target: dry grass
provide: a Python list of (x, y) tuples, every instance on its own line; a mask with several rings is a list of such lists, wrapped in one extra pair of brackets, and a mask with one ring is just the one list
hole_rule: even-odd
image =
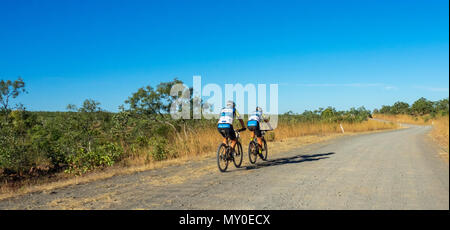
[[(130, 156), (115, 166), (106, 169), (93, 171), (82, 176), (77, 176), (60, 173), (50, 178), (40, 178), (27, 180), (22, 182), (18, 190), (17, 187), (3, 186), (0, 187), (0, 200), (7, 198), (32, 192), (44, 191), (44, 192), (71, 185), (91, 182), (96, 180), (108, 178), (118, 175), (128, 174), (138, 172), (166, 167), (172, 165), (179, 165), (189, 161), (193, 161), (200, 160), (214, 156), (217, 147), (221, 140), (221, 136), (215, 127), (205, 129), (197, 130), (179, 139), (174, 137), (172, 146), (174, 151), (176, 145), (178, 157), (169, 159), (164, 161), (153, 161), (149, 158), (148, 149), (142, 149), (137, 153)], [(319, 123), (297, 123), (295, 124), (279, 124), (277, 128), (272, 132), (271, 137), (272, 142), (268, 144), (271, 149), (271, 154), (289, 150), (303, 145), (320, 142), (343, 135), (339, 124)], [(362, 123), (343, 123), (342, 125), (346, 134), (392, 129), (399, 128), (396, 124), (370, 120)], [(159, 184), (175, 183), (178, 181), (185, 181), (176, 175), (173, 178), (165, 179), (161, 181), (157, 178), (152, 178), (152, 184)], [(250, 139), (250, 133), (247, 131), (242, 133), (241, 138), (241, 142), (244, 148)], [(209, 170), (199, 169), (198, 175), (203, 175), (208, 171), (215, 170), (215, 165), (208, 168)]]
[[(275, 139), (281, 139), (289, 137), (303, 136), (308, 135), (321, 135), (341, 133), (342, 132), (340, 124), (334, 123), (301, 123), (294, 125), (290, 126), (281, 124), (275, 131)], [(351, 133), (373, 131), (391, 129), (397, 128), (397, 125), (392, 123), (381, 122), (373, 120), (369, 120), (361, 123), (341, 123), (345, 133)]]
[(430, 134), (436, 142), (448, 152), (449, 150), (449, 116), (443, 116), (433, 120), (433, 124), (434, 124), (433, 128)]
[(431, 125), (433, 120), (429, 119), (429, 116), (414, 116), (401, 114), (397, 115), (376, 114), (375, 115), (374, 113), (373, 117), (379, 119), (395, 122), (402, 123), (418, 125)]
[[(175, 146), (178, 146), (179, 154), (183, 156), (193, 156), (208, 152), (215, 151), (220, 141), (221, 137), (218, 133), (216, 127), (210, 127), (212, 128), (201, 130), (197, 130), (181, 140), (176, 140)], [(312, 135), (319, 136), (333, 134), (342, 133), (341, 129), (339, 124), (327, 123), (297, 123), (293, 124), (279, 124), (277, 128), (273, 132), (273, 134), (269, 134), (272, 140), (282, 140), (288, 138)], [(372, 120), (360, 123), (343, 123), (342, 125), (346, 133), (364, 132), (371, 131), (391, 129), (397, 128), (397, 124), (376, 121)], [(241, 133), (241, 143), (247, 143), (250, 141), (250, 132), (246, 131)]]
[(68, 210), (91, 210), (88, 208), (86, 208), (87, 204), (95, 202), (96, 204), (96, 209), (106, 209), (113, 205), (119, 202), (113, 198), (116, 196), (116, 192), (111, 192), (113, 193), (100, 194), (93, 197), (84, 198), (80, 198), (68, 197), (57, 199), (51, 201), (46, 204), (47, 209)]

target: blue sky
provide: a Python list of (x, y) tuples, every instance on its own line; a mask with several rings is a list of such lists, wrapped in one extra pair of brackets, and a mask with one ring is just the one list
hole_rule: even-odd
[(203, 84), (212, 83), (220, 85), (242, 83), (279, 84), (279, 112), (291, 110), (297, 112), (320, 107), (333, 106), (339, 109), (362, 106), (371, 109), (400, 100), (411, 103), (420, 97), (436, 100), (449, 97), (449, 1), (189, 1), (44, 1), (1, 0), (0, 8), (0, 79), (14, 79), (20, 76), (25, 80), (29, 93), (18, 100), (31, 110), (64, 110), (67, 104), (81, 104), (84, 99), (91, 98), (100, 101), (103, 108), (113, 111), (140, 87), (170, 80), (176, 77), (191, 85), (193, 75), (201, 75)]

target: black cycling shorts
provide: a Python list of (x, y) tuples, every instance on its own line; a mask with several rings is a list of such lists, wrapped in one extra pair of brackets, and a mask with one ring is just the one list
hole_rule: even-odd
[(247, 126), (249, 131), (253, 131), (257, 137), (262, 137), (262, 133), (260, 129), (259, 122), (258, 122), (256, 126)]
[(231, 124), (229, 128), (218, 128), (219, 133), (225, 138), (229, 138), (231, 140), (235, 140), (236, 138), (236, 134), (234, 130), (232, 125)]

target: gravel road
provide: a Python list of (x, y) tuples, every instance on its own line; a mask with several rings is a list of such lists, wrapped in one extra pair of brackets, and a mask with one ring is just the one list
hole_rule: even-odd
[(250, 166), (246, 155), (242, 169), (236, 169), (232, 165), (228, 173), (219, 173), (213, 157), (200, 161), (127, 175), (117, 176), (108, 179), (63, 188), (48, 192), (35, 193), (0, 201), (0, 209), (445, 209), (449, 210), (449, 169), (448, 162), (442, 159), (426, 135), (432, 127), (424, 126), (411, 126), (406, 129), (342, 137), (324, 142), (310, 145), (274, 155), (270, 155), (267, 162), (260, 161), (256, 166)]

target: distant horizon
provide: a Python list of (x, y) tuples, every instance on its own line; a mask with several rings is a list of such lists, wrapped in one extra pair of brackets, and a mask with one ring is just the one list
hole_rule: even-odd
[(192, 75), (202, 75), (204, 84), (279, 84), (279, 114), (292, 110), (296, 113), (331, 106), (339, 110), (362, 107), (371, 110), (400, 101), (410, 104), (422, 97), (434, 101), (449, 98), (449, 2), (440, 0), (426, 1), (327, 1), (315, 2), (293, 1), (231, 1), (223, 2), (170, 0), (162, 2), (142, 1), (58, 1), (54, 0), (1, 2), (0, 12), (0, 79), (13, 80), (20, 76), (24, 79), (28, 93), (16, 99), (31, 111), (64, 111), (68, 104), (80, 105), (86, 98), (100, 102), (103, 109), (115, 112), (124, 101), (141, 87), (152, 86), (177, 78), (192, 86)]

